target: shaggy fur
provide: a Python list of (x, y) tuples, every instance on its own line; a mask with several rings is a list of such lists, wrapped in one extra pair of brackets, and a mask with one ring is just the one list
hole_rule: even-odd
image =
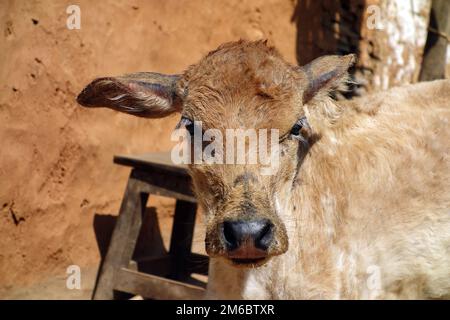
[[(110, 78), (107, 97), (93, 81), (87, 93), (80, 95), (79, 102), (87, 106), (106, 106), (129, 113), (134, 103), (138, 114), (153, 117), (181, 110), (183, 117), (202, 122), (204, 129), (249, 128), (263, 128), (278, 129), (282, 135), (280, 165), (271, 176), (260, 175), (260, 165), (190, 165), (196, 195), (206, 214), (206, 248), (211, 258), (207, 298), (248, 299), (335, 299), (450, 298), (450, 129), (450, 81), (444, 80), (407, 86), (349, 101), (337, 102), (328, 98), (328, 94), (345, 83), (348, 69), (354, 61), (353, 56), (326, 56), (300, 68), (287, 64), (275, 50), (262, 42), (239, 41), (223, 45), (189, 68), (183, 75), (166, 77), (156, 91), (153, 76), (151, 85), (140, 91), (132, 77)], [(229, 262), (219, 234), (219, 225), (226, 219), (246, 219), (250, 217), (267, 218), (275, 224), (275, 240), (269, 249), (269, 258), (260, 265), (237, 268)], [(289, 133), (293, 125), (304, 116), (308, 121), (299, 139)], [(144, 103), (136, 102), (136, 94)], [(131, 104), (127, 95), (134, 99)]]

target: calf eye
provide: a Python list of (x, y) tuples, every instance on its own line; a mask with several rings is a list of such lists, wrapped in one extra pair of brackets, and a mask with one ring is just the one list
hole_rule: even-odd
[(186, 117), (182, 116), (179, 122), (176, 127), (176, 129), (180, 129), (184, 127), (189, 133), (192, 137), (194, 134), (194, 122), (190, 119)]
[(296, 123), (292, 128), (290, 134), (294, 136), (296, 136), (300, 135), (300, 131), (302, 127), (301, 124)]
[(295, 123), (290, 132), (290, 135), (294, 138), (299, 139), (303, 139), (302, 132), (302, 130), (303, 128), (308, 129), (309, 127), (306, 117), (302, 117)]
[(194, 136), (194, 123), (189, 123), (191, 124), (186, 125), (186, 128), (191, 136)]

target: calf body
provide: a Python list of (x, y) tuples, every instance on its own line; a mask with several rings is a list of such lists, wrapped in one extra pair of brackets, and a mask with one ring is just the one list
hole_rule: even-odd
[[(259, 299), (448, 298), (450, 294), (450, 163), (449, 155), (450, 81), (439, 81), (408, 86), (350, 101), (337, 102), (329, 98), (329, 93), (346, 83), (347, 70), (354, 62), (353, 56), (324, 56), (303, 67), (293, 66), (284, 61), (276, 50), (261, 42), (241, 41), (222, 45), (180, 75), (169, 76), (153, 73), (144, 73), (97, 79), (85, 88), (78, 98), (80, 104), (91, 107), (104, 106), (143, 117), (160, 117), (178, 111), (182, 116), (179, 126), (196, 133), (196, 124), (201, 122), (202, 129), (223, 132), (229, 129), (273, 130), (281, 135), (264, 146), (279, 150), (276, 158), (279, 163), (269, 174), (261, 174), (261, 163), (230, 164), (212, 163), (190, 164), (189, 169), (198, 200), (205, 213), (206, 233), (205, 246), (211, 260), (206, 298)], [(245, 150), (248, 156), (255, 150)]]
[(450, 110), (450, 82), (445, 80), (407, 86), (342, 103), (327, 101), (318, 110), (313, 106), (304, 106), (311, 125), (322, 136), (310, 149), (300, 169), (295, 187), (291, 192), (280, 190), (277, 194), (280, 213), (285, 214), (290, 246), (287, 252), (257, 269), (233, 269), (219, 259), (211, 262), (208, 292), (209, 298), (250, 299), (337, 299), (448, 298), (450, 294), (450, 132), (449, 128)]

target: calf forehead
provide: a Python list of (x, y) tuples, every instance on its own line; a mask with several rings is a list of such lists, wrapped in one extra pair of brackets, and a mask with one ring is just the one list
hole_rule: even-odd
[(194, 119), (203, 121), (206, 126), (213, 128), (275, 128), (286, 131), (295, 121), (301, 108), (293, 108), (299, 100), (300, 92), (298, 85), (301, 76), (294, 67), (285, 62), (275, 49), (267, 46), (263, 41), (253, 42), (242, 41), (223, 45), (210, 53), (197, 64), (190, 67), (185, 73), (182, 81), (186, 94), (184, 114)]

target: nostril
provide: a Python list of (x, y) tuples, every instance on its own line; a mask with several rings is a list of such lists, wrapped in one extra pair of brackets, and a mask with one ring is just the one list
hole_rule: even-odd
[(238, 247), (238, 241), (236, 233), (234, 229), (235, 229), (232, 222), (225, 221), (222, 225), (224, 239), (226, 245), (229, 250), (232, 250)]
[(265, 222), (261, 226), (257, 235), (255, 238), (255, 247), (260, 248), (258, 249), (266, 250), (268, 249), (273, 238), (273, 230), (274, 226), (271, 222), (267, 220), (262, 220)]
[(255, 246), (261, 249), (266, 250), (267, 250), (270, 245), (271, 242), (273, 237), (273, 228), (274, 228), (273, 224), (269, 221), (265, 221), (265, 223), (262, 228), (261, 228), (259, 233), (255, 239)]

